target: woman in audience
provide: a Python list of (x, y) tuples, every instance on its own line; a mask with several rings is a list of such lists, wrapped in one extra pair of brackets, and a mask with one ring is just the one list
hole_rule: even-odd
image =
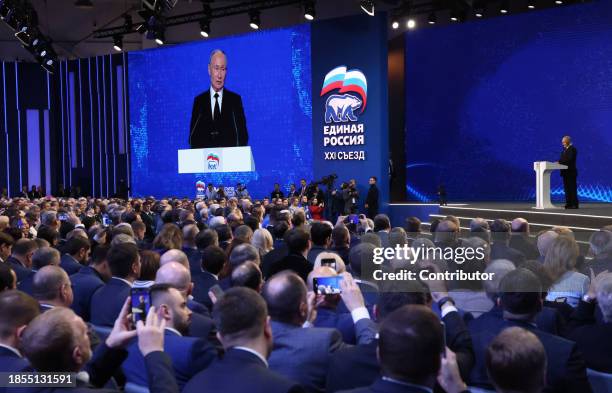
[(160, 255), (154, 251), (146, 250), (142, 250), (140, 253), (140, 258), (141, 266), (140, 275), (138, 280), (134, 282), (134, 286), (142, 286), (147, 287), (154, 284), (155, 279), (157, 271), (160, 266)]
[(162, 226), (161, 230), (154, 240), (153, 245), (153, 249), (161, 255), (166, 251), (172, 249), (176, 249), (180, 250), (182, 247), (183, 239), (182, 232), (178, 226), (170, 223), (167, 223)]
[(576, 263), (579, 255), (579, 251), (577, 243), (572, 237), (565, 235), (561, 235), (555, 240), (546, 254), (544, 265), (553, 282), (546, 299), (549, 301), (559, 301), (563, 299), (572, 306), (576, 307), (579, 301), (588, 290), (589, 286), (589, 278), (585, 275), (576, 271)]
[(272, 236), (268, 230), (264, 228), (260, 228), (255, 231), (252, 239), (250, 243), (258, 249), (261, 258), (263, 259), (264, 256), (273, 249), (273, 240)]

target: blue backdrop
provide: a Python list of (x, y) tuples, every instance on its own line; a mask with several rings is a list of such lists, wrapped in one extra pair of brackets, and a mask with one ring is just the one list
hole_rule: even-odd
[[(610, 44), (612, 33), (612, 1), (604, 0), (576, 6), (569, 6), (436, 28), (406, 32), (406, 136), (405, 140), (407, 185), (409, 200), (435, 200), (438, 184), (445, 184), (450, 201), (529, 201), (535, 199), (535, 175), (532, 162), (540, 160), (556, 161), (560, 156), (562, 135), (571, 135), (578, 150), (579, 196), (581, 200), (612, 201), (612, 55)], [(553, 195), (556, 200), (563, 197), (561, 178), (556, 172), (553, 176)]]
[[(132, 195), (175, 196), (195, 197), (195, 183), (199, 180), (232, 187), (239, 181), (247, 184), (252, 196), (261, 197), (270, 193), (274, 182), (298, 182), (301, 177), (312, 179), (312, 149), (311, 130), (312, 114), (310, 44), (310, 25), (306, 24), (284, 29), (270, 30), (244, 35), (150, 50), (128, 53), (132, 186)], [(207, 67), (210, 51), (220, 47), (228, 56), (227, 88), (242, 95), (249, 135), (249, 143), (252, 148), (257, 172), (222, 174), (178, 174), (177, 150), (188, 148), (189, 124), (194, 97), (210, 88)]]

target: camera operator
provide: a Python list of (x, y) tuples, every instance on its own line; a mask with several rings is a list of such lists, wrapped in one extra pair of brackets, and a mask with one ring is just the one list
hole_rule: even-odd
[(342, 191), (342, 197), (344, 201), (344, 215), (352, 214), (356, 213), (358, 209), (357, 210), (357, 205), (359, 198), (359, 193), (356, 187), (356, 181), (352, 178), (346, 186)]

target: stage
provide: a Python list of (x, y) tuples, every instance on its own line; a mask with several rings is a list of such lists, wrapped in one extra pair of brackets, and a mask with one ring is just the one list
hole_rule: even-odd
[(534, 209), (535, 203), (493, 202), (467, 202), (463, 203), (450, 203), (446, 206), (428, 203), (391, 203), (389, 209), (392, 226), (403, 226), (405, 218), (415, 216), (422, 220), (424, 230), (428, 231), (431, 221), (435, 219), (442, 219), (449, 215), (456, 216), (460, 221), (463, 236), (469, 231), (469, 224), (472, 219), (478, 217), (484, 218), (490, 222), (498, 218), (509, 220), (519, 217), (525, 218), (530, 224), (530, 230), (532, 235), (555, 226), (564, 226), (569, 228), (576, 234), (576, 240), (581, 244), (581, 249), (585, 248), (592, 233), (607, 225), (612, 225), (612, 203), (585, 203), (580, 205), (580, 209), (566, 210), (562, 208), (539, 210)]

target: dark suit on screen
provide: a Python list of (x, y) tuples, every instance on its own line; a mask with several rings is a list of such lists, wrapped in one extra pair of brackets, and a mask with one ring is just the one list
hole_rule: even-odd
[(577, 149), (572, 144), (563, 150), (559, 159), (559, 163), (568, 167), (567, 169), (559, 170), (563, 179), (564, 190), (566, 199), (566, 207), (578, 207), (577, 184), (577, 177), (578, 173), (576, 165), (577, 153)]
[(222, 99), (220, 107), (220, 118), (216, 119), (213, 115), (213, 110), (211, 106), (211, 93), (210, 89), (203, 93), (197, 96), (194, 100), (190, 125), (189, 144), (191, 148), (231, 147), (248, 145), (248, 135), (242, 100), (239, 95), (224, 88), (222, 94)]
[(303, 388), (295, 382), (291, 381), (268, 369), (266, 365), (258, 356), (245, 350), (230, 348), (221, 359), (217, 360), (205, 370), (193, 377), (185, 386), (182, 393), (241, 393), (245, 392), (254, 393), (299, 393), (304, 392)]
[(74, 296), (74, 300), (71, 306), (74, 312), (86, 321), (90, 321), (90, 308), (92, 296), (100, 287), (104, 286), (104, 281), (98, 272), (90, 266), (83, 266), (77, 273), (70, 276)]

